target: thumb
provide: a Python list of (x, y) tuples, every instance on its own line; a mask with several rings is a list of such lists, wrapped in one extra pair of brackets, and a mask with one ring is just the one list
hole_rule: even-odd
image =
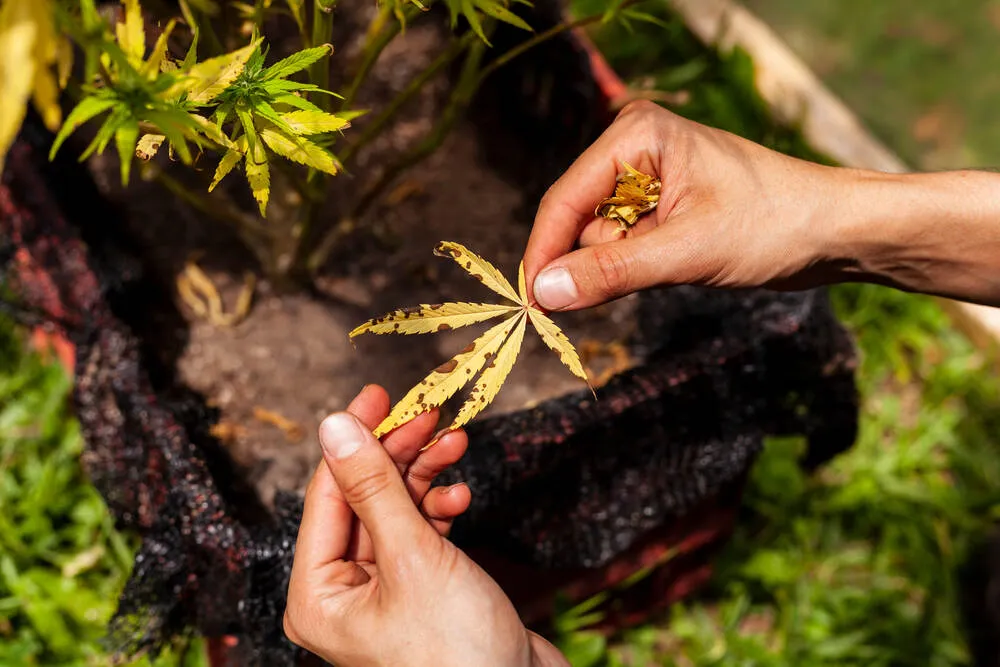
[(600, 304), (661, 283), (666, 275), (665, 264), (671, 261), (670, 253), (649, 234), (599, 244), (583, 248), (565, 255), (547, 265), (536, 277), (533, 284), (533, 296), (541, 307), (549, 311), (576, 310)]
[(412, 552), (422, 531), (430, 530), (407, 490), (395, 464), (377, 439), (359, 420), (350, 413), (343, 412), (331, 415), (322, 422), (319, 432), (324, 458), (345, 501), (349, 505), (369, 534), (377, 559), (385, 557), (392, 558), (405, 552)]

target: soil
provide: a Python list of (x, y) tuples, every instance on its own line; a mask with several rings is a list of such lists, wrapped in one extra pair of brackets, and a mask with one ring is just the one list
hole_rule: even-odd
[[(486, 325), (430, 336), (366, 336), (351, 344), (346, 333), (364, 320), (401, 306), (456, 300), (491, 301), (496, 298), (449, 260), (432, 255), (438, 240), (458, 241), (491, 261), (513, 280), (529, 233), (533, 207), (523, 183), (511, 182), (494, 169), (495, 156), (485, 155), (480, 130), (470, 122), (461, 123), (432, 157), (400, 178), (360, 223), (357, 231), (340, 243), (312, 292), (278, 293), (265, 281), (259, 282), (249, 317), (233, 328), (220, 328), (198, 318), (182, 304), (189, 330), (176, 334), (188, 341), (177, 363), (181, 379), (221, 409), (221, 432), (234, 459), (250, 469), (250, 477), (268, 504), (276, 489), (302, 489), (319, 457), (316, 429), (322, 417), (345, 406), (366, 383), (383, 384), (395, 400), (435, 367), (467, 345)], [(90, 162), (103, 191), (124, 206), (134, 232), (148, 251), (152, 265), (162, 278), (172, 281), (194, 253), (231, 309), (246, 271), (258, 271), (254, 260), (229, 229), (194, 210), (153, 184), (137, 180), (125, 191), (117, 183), (117, 159), (109, 153)], [(359, 155), (352, 172), (331, 179), (329, 215), (336, 215), (338, 200), (372, 178), (377, 168), (425, 133), (439, 111), (448, 82), (444, 77), (427, 87), (386, 134)], [(530, 331), (513, 372), (487, 414), (516, 410), (579, 388), (581, 384)], [(385, 51), (357, 102), (375, 109), (435, 55), (443, 37), (439, 24), (419, 21)], [(608, 306), (555, 318), (572, 340), (584, 349), (602, 348), (628, 339), (634, 323), (634, 301), (625, 299)], [(351, 31), (376, 4), (352, 0), (340, 21), (341, 30)], [(229, 177), (229, 192), (247, 201), (246, 185), (236, 173)], [(357, 52), (357, 44), (348, 39), (335, 56), (350, 60)], [(598, 375), (611, 361), (590, 358), (588, 366)], [(180, 178), (193, 179), (190, 170), (166, 164)], [(298, 428), (278, 427), (282, 418)], [(447, 405), (443, 419), (458, 405)]]

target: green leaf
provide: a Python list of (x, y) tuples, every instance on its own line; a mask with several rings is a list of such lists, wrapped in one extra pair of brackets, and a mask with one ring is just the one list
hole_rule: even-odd
[(247, 146), (246, 155), (254, 155), (259, 146), (259, 140), (251, 113), (247, 109), (235, 104), (234, 109), (246, 136)]
[(165, 111), (150, 111), (145, 112), (146, 120), (155, 125), (167, 138), (170, 143), (172, 150), (176, 151), (185, 164), (190, 164), (193, 160), (190, 150), (187, 145), (185, 127), (188, 120), (186, 113), (172, 114)]
[(200, 32), (196, 25), (193, 30), (192, 41), (181, 65), (181, 70), (188, 71), (194, 66), (197, 61), (197, 50)]
[(69, 113), (53, 142), (48, 159), (53, 159), (61, 146), (68, 137), (72, 133), (83, 124), (92, 118), (116, 105), (117, 100), (113, 98), (101, 97), (86, 97)]
[(252, 113), (270, 122), (286, 132), (293, 134), (297, 134), (271, 106), (266, 102), (262, 100), (258, 100), (253, 104)]
[(284, 105), (307, 111), (319, 112), (323, 111), (319, 107), (303, 97), (292, 94), (286, 93), (273, 96), (271, 101), (276, 105)]
[(285, 78), (305, 69), (322, 58), (330, 55), (333, 51), (332, 45), (326, 44), (319, 46), (302, 50), (279, 61), (262, 72), (262, 79), (266, 81)]
[(209, 186), (208, 191), (212, 192), (222, 179), (230, 173), (244, 155), (234, 148), (226, 152), (218, 165), (213, 180)]
[(271, 128), (263, 128), (260, 133), (260, 137), (271, 151), (291, 161), (308, 166), (332, 175), (337, 173), (338, 167), (336, 159), (330, 152), (315, 144), (303, 137), (291, 137)]
[(294, 134), (301, 135), (319, 134), (341, 130), (351, 125), (349, 121), (336, 115), (319, 111), (297, 111), (284, 114), (281, 117)]
[(465, 17), (474, 33), (487, 45), (491, 45), (484, 32), (482, 26), (479, 16), (471, 0), (459, 0), (462, 15)]
[(85, 160), (95, 153), (101, 154), (106, 149), (107, 145), (114, 136), (121, 124), (127, 121), (129, 117), (127, 111), (122, 109), (117, 109), (106, 118), (104, 122), (95, 135), (92, 141), (79, 157), (80, 162)]
[(184, 74), (184, 78), (171, 90), (172, 95), (187, 92), (187, 99), (194, 104), (201, 105), (208, 103), (216, 97), (232, 83), (241, 73), (248, 59), (256, 50), (260, 43), (259, 39), (242, 49), (195, 64)]
[(115, 140), (120, 160), (120, 165), (122, 185), (124, 187), (128, 185), (131, 166), (139, 134), (139, 127), (137, 122), (130, 118), (122, 123), (117, 129), (115, 133)]
[(474, 0), (476, 6), (485, 14), (501, 21), (530, 32), (534, 32), (529, 24), (495, 0)]

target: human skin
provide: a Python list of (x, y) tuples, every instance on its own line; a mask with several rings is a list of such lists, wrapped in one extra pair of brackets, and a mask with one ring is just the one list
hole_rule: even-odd
[[(971, 171), (900, 175), (824, 166), (789, 157), (731, 134), (689, 121), (647, 101), (628, 105), (599, 139), (583, 153), (542, 198), (523, 260), (531, 297), (546, 310), (579, 310), (646, 288), (664, 285), (691, 284), (731, 288), (762, 287), (789, 291), (845, 281), (867, 282), (990, 305), (1000, 305), (1000, 175)], [(597, 203), (612, 192), (623, 161), (662, 180), (659, 206), (622, 236), (616, 224), (593, 215)]]
[(367, 386), (344, 412), (328, 416), (319, 429), (324, 456), (307, 489), (287, 598), (284, 629), (290, 640), (339, 667), (478, 667), (569, 667), (555, 647), (525, 628), (510, 601), (496, 583), (464, 553), (445, 538), (453, 519), (467, 508), (471, 497), (466, 485), (429, 489), (436, 475), (459, 459), (468, 445), (464, 431), (450, 432), (424, 452), (438, 418), (436, 411), (423, 414), (378, 441), (371, 432), (389, 413), (389, 397), (381, 387)]

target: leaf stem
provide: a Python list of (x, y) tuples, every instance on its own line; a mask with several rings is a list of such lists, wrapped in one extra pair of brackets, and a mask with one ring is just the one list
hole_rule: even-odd
[(243, 213), (230, 203), (223, 201), (220, 197), (208, 196), (196, 193), (158, 167), (151, 166), (145, 171), (171, 193), (203, 213), (233, 227), (248, 246), (257, 251), (261, 241), (266, 243), (274, 239), (275, 235), (272, 230)]
[[(334, 3), (328, 3), (323, 0), (314, 0), (314, 6), (312, 26), (311, 45), (314, 47), (332, 42), (333, 24), (333, 13)], [(330, 64), (328, 59), (322, 57), (310, 67), (310, 81), (324, 90), (329, 90), (329, 74)], [(314, 94), (311, 101), (325, 111), (330, 111), (330, 95), (321, 94)]]
[[(351, 107), (361, 86), (364, 82), (384, 49), (400, 31), (402, 24), (398, 21), (388, 22), (392, 10), (389, 2), (384, 2), (368, 30), (359, 65), (352, 79), (343, 95), (341, 110), (346, 110)], [(404, 10), (404, 16), (408, 21), (415, 13), (408, 7)]]

